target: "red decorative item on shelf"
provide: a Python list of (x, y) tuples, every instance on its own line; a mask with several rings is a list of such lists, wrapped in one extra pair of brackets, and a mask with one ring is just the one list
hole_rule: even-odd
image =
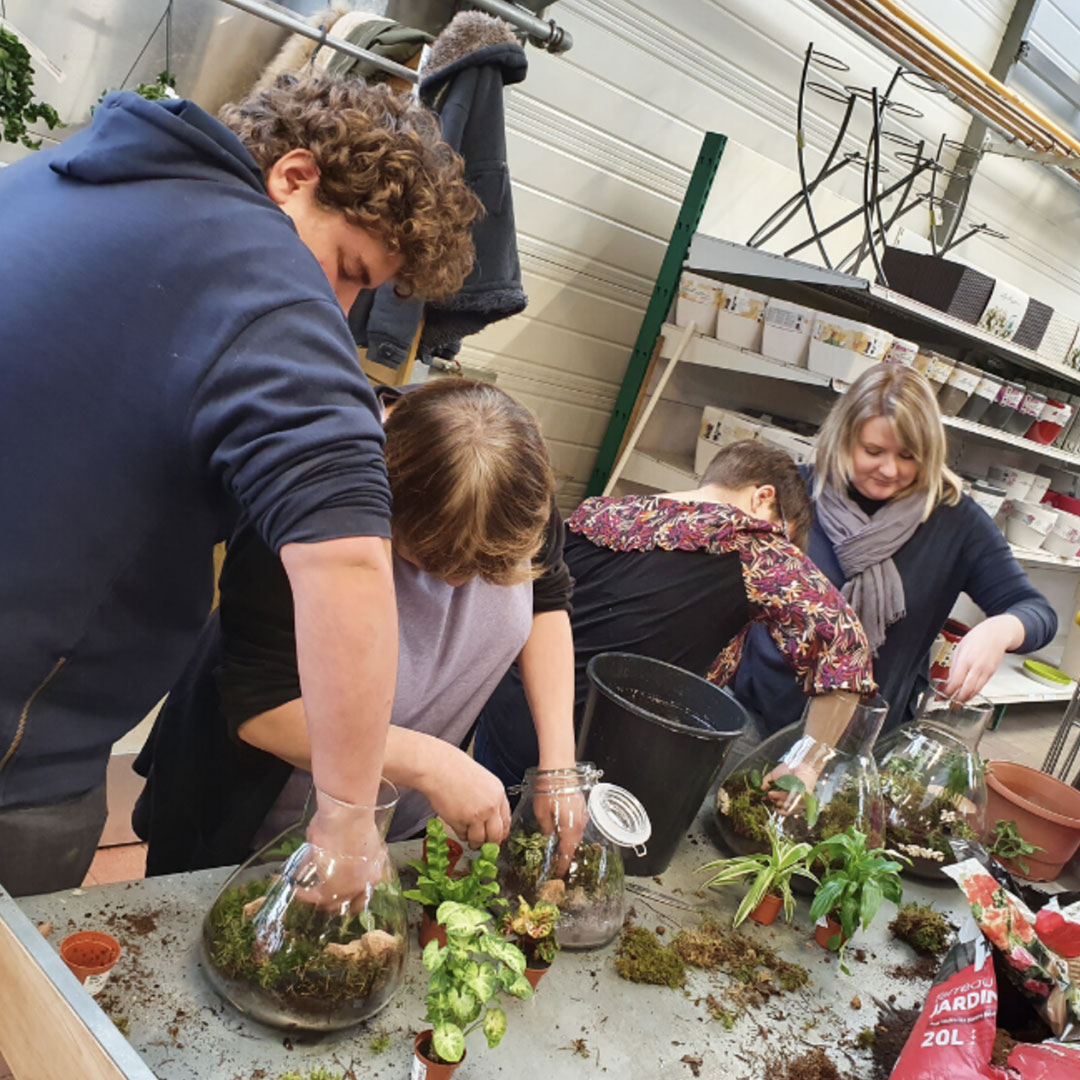
[(1048, 397), (1039, 418), (1033, 423), (1026, 433), (1025, 437), (1042, 445), (1049, 445), (1057, 438), (1063, 427), (1071, 418), (1073, 409), (1071, 405)]

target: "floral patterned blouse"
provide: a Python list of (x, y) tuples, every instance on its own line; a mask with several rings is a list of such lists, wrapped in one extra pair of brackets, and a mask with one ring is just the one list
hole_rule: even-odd
[[(709, 503), (689, 503), (652, 496), (629, 496), (621, 498), (595, 497), (585, 500), (567, 521), (567, 527), (595, 544), (616, 551), (703, 550), (713, 554), (739, 553), (746, 594), (753, 620), (763, 621), (784, 658), (802, 677), (807, 692), (819, 694), (841, 689), (867, 694), (876, 690), (872, 672), (872, 658), (861, 622), (837, 590), (807, 557), (784, 536), (781, 525), (750, 516), (732, 505)], [(721, 686), (729, 681), (738, 667), (749, 624), (730, 640), (711, 666), (707, 678)]]

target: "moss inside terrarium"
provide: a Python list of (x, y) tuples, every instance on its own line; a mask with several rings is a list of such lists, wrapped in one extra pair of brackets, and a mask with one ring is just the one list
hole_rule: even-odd
[(275, 879), (268, 877), (255, 879), (222, 893), (210, 913), (207, 944), (211, 960), (223, 977), (262, 990), (289, 1006), (304, 1012), (326, 1010), (378, 996), (387, 989), (405, 957), (404, 937), (377, 927), (380, 901), (387, 902), (386, 886), (377, 886), (366, 911), (341, 917), (319, 909), (313, 904), (291, 902), (280, 924), (280, 940), (272, 949), (257, 936), (256, 914)]
[[(729, 777), (721, 786), (717, 800), (717, 810), (722, 819), (726, 819), (733, 833), (745, 842), (748, 848), (765, 851), (769, 849), (768, 822), (774, 815), (775, 806), (763, 785), (762, 773), (757, 770), (740, 770)], [(844, 832), (851, 826), (861, 824), (857, 785), (852, 781), (841, 786), (824, 805), (817, 806), (814, 824), (809, 824), (805, 811), (784, 816), (784, 833), (794, 840), (816, 842)]]
[(919, 758), (893, 757), (880, 767), (879, 774), (887, 808), (887, 844), (912, 859), (914, 870), (924, 872), (955, 861), (949, 839), (979, 840), (978, 833), (968, 819), (964, 803), (969, 805), (973, 782), (967, 758), (958, 753), (947, 758), (933, 771), (945, 781), (931, 788), (924, 783), (926, 769)]
[(538, 832), (518, 832), (511, 835), (507, 843), (508, 861), (512, 876), (508, 885), (510, 890), (538, 900), (549, 900), (564, 910), (621, 895), (623, 880), (621, 859), (611, 859), (601, 843), (579, 843), (564, 878), (552, 877), (552, 867), (558, 852), (558, 837)]

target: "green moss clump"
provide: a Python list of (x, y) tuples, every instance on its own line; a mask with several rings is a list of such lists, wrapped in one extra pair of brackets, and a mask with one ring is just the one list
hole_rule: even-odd
[(744, 785), (740, 791), (736, 786), (736, 792), (732, 794), (728, 814), (733, 827), (738, 834), (760, 843), (768, 843), (767, 825), (770, 818), (770, 810), (764, 791)]
[(869, 1028), (865, 1028), (856, 1036), (855, 1043), (856, 1047), (863, 1050), (869, 1050), (874, 1046), (875, 1040), (875, 1033), (873, 1029)]
[(633, 982), (664, 986), (674, 989), (681, 988), (685, 983), (685, 964), (683, 958), (670, 946), (663, 945), (652, 931), (642, 927), (628, 926), (623, 932), (616, 952), (616, 971), (623, 978)]
[(385, 1052), (391, 1046), (391, 1040), (389, 1036), (383, 1033), (373, 1035), (368, 1046), (374, 1054), (380, 1054)]
[(893, 935), (907, 943), (920, 954), (932, 956), (940, 955), (948, 949), (953, 935), (952, 930), (944, 916), (927, 905), (909, 903), (900, 907), (895, 918), (889, 923), (889, 928)]

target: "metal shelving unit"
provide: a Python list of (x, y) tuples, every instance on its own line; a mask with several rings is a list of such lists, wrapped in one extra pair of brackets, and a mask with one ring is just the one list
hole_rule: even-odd
[[(658, 278), (590, 483), (589, 494), (602, 492), (626, 438), (629, 424), (641, 401), (653, 362), (671, 361), (683, 330), (666, 321), (682, 269), (709, 274), (774, 295), (787, 295), (819, 310), (858, 317), (931, 348), (975, 350), (1012, 365), (1055, 378), (1080, 389), (1080, 372), (1016, 345), (870, 281), (695, 232), (725, 143), (722, 136), (708, 135), (705, 140)], [(684, 349), (679, 363), (798, 385), (802, 390), (830, 395), (839, 389), (828, 376), (696, 334)], [(620, 479), (655, 490), (680, 490), (697, 485), (692, 454), (634, 449), (627, 457)], [(998, 705), (1069, 701), (1077, 684), (1060, 688), (1044, 687), (1021, 673), (1023, 658), (1009, 655), (984, 693)], [(945, 418), (946, 428), (962, 437), (1016, 450), (1066, 470), (1080, 472), (1080, 455), (1034, 442), (958, 418)], [(1014, 556), (1025, 567), (1078, 572), (1080, 559), (1012, 546)], [(1058, 650), (1053, 645), (1042, 657), (1053, 662)]]

